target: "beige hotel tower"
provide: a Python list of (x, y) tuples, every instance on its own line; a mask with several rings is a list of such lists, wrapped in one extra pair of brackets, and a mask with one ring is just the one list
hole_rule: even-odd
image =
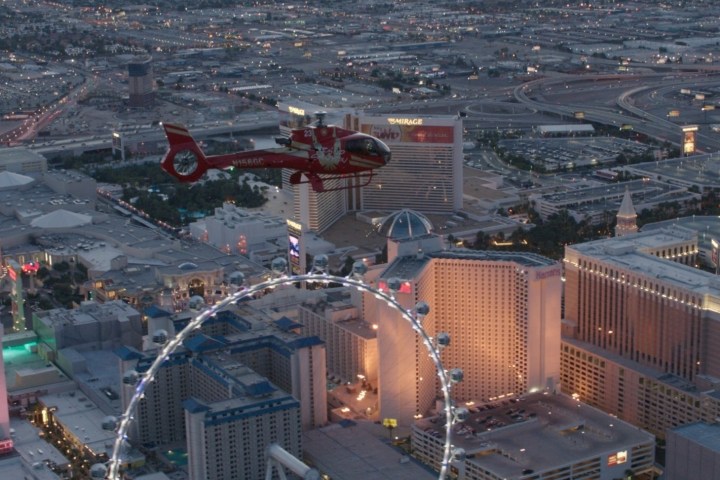
[[(464, 380), (453, 387), (452, 396), (455, 401), (489, 402), (537, 391), (559, 389), (561, 269), (559, 263), (535, 254), (443, 249), (442, 238), (431, 233), (427, 219), (415, 212), (405, 210), (392, 217), (388, 235), (389, 264), (369, 272), (367, 279), (386, 291), (389, 279), (400, 279), (401, 288), (396, 297), (404, 307), (410, 309), (421, 299), (429, 304), (430, 312), (423, 320), (423, 328), (433, 337), (442, 332), (450, 334), (451, 342), (441, 353), (445, 369), (458, 367), (464, 370)], [(437, 374), (426, 349), (410, 325), (399, 313), (371, 295), (366, 295), (364, 317), (377, 320), (379, 407), (381, 416), (395, 418), (405, 426), (434, 407), (439, 390)]]

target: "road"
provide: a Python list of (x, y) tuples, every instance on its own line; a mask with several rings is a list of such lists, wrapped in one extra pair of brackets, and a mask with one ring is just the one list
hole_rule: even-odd
[[(631, 101), (632, 96), (649, 89), (666, 88), (699, 88), (720, 84), (720, 78), (712, 76), (693, 74), (676, 75), (670, 79), (662, 74), (648, 74), (639, 76), (615, 75), (602, 75), (596, 76), (578, 75), (561, 78), (548, 78), (540, 79), (517, 86), (514, 92), (515, 100), (535, 110), (573, 118), (576, 112), (583, 112), (585, 120), (620, 127), (625, 124), (632, 125), (634, 130), (660, 140), (679, 146), (681, 139), (681, 126), (666, 119), (648, 112), (633, 105)], [(567, 95), (577, 95), (578, 101), (591, 92), (597, 92), (598, 88), (587, 87), (585, 82), (607, 80), (642, 81), (642, 85), (630, 89), (620, 94), (616, 99), (616, 104), (621, 110), (581, 103), (569, 105), (549, 102), (538, 93), (556, 88), (564, 88)], [(696, 142), (700, 151), (711, 152), (720, 150), (720, 138), (713, 133), (699, 132)], [(576, 84), (583, 84), (584, 88), (575, 89)]]

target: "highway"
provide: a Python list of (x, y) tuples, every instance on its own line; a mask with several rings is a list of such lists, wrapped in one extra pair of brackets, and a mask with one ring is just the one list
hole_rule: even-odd
[[(634, 130), (660, 140), (669, 142), (674, 145), (679, 145), (681, 138), (681, 126), (634, 106), (630, 101), (632, 96), (649, 89), (666, 88), (694, 88), (718, 84), (720, 80), (712, 77), (708, 78), (705, 73), (700, 79), (695, 75), (676, 75), (670, 82), (665, 74), (647, 74), (642, 76), (614, 75), (602, 75), (596, 76), (578, 75), (559, 78), (545, 78), (536, 80), (517, 86), (514, 91), (515, 99), (529, 108), (539, 111), (572, 118), (577, 111), (584, 112), (584, 118), (593, 122), (620, 127), (624, 124), (632, 125)], [(643, 85), (627, 90), (617, 97), (616, 104), (627, 113), (620, 113), (616, 110), (585, 104), (557, 104), (531, 97), (534, 93), (557, 86), (567, 86), (565, 94), (581, 93), (571, 88), (574, 83), (594, 81), (592, 80), (636, 80), (643, 81)], [(698, 148), (705, 152), (720, 151), (720, 139), (712, 133), (698, 132), (697, 139)]]
[[(276, 113), (270, 112), (245, 116), (237, 121), (230, 123), (207, 122), (188, 126), (195, 138), (200, 140), (212, 136), (234, 133), (243, 133), (266, 129), (277, 128), (278, 122)], [(71, 139), (53, 140), (33, 143), (27, 147), (38, 153), (49, 157), (66, 152), (72, 152), (75, 156), (88, 151), (110, 149), (112, 145), (112, 136), (109, 132), (107, 136), (97, 136), (75, 137)], [(123, 132), (124, 144), (134, 149), (143, 143), (152, 144), (166, 141), (163, 129), (158, 125), (153, 126), (145, 125)]]

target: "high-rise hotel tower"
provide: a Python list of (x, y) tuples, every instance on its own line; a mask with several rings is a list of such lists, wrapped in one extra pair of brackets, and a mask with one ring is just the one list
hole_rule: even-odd
[[(489, 402), (534, 391), (558, 389), (559, 374), (561, 271), (559, 263), (535, 254), (463, 250), (442, 250), (437, 235), (416, 230), (413, 236), (407, 236), (408, 228), (402, 228), (404, 239), (394, 235), (391, 227), (388, 251), (396, 255), (384, 269), (368, 272), (366, 279), (374, 281), (382, 291), (387, 289), (391, 279), (399, 281), (401, 286), (395, 297), (406, 308), (413, 308), (417, 301), (426, 301), (431, 310), (422, 322), (424, 328), (432, 338), (442, 332), (448, 333), (452, 341), (442, 352), (443, 366), (447, 369), (458, 367), (464, 370), (464, 380), (453, 387), (452, 396), (457, 401)], [(408, 322), (402, 319), (400, 313), (369, 294), (365, 300), (364, 316), (377, 322), (379, 405), (381, 416), (396, 418), (407, 426), (418, 415), (425, 415), (434, 404), (439, 390), (436, 371), (426, 350)], [(422, 223), (410, 218), (400, 224), (398, 215), (394, 226)]]
[[(356, 114), (333, 110), (327, 112), (326, 123), (338, 125), (377, 137), (390, 147), (393, 156), (389, 164), (375, 171), (372, 181), (366, 186), (360, 186), (365, 182), (361, 179), (335, 180), (324, 183), (328, 188), (348, 187), (339, 190), (317, 193), (306, 185), (290, 186), (287, 181), (290, 174), (284, 175), (284, 188), (293, 188), (294, 220), (301, 223), (306, 229), (321, 233), (349, 211), (376, 210), (390, 212), (408, 207), (421, 213), (450, 213), (462, 209), (463, 167), (462, 141), (463, 127), (462, 117), (455, 115), (420, 116)], [(323, 110), (298, 100), (279, 103), (281, 132), (287, 136), (292, 128), (301, 128), (311, 123), (314, 111)]]
[(720, 326), (720, 276), (692, 267), (698, 254), (698, 233), (678, 225), (661, 229), (646, 231), (565, 247), (565, 318), (563, 323), (562, 368), (562, 385), (565, 392), (662, 437), (666, 429), (701, 420), (712, 422), (720, 416)]

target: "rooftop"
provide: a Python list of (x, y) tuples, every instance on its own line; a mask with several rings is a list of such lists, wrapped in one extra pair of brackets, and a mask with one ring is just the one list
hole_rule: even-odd
[[(655, 444), (653, 435), (566, 396), (544, 392), (532, 394), (518, 399), (508, 399), (487, 405), (470, 407), (471, 415), (466, 421), (455, 426), (453, 440), (454, 445), (465, 449), (469, 462), (475, 463), (501, 477), (519, 478), (524, 470), (531, 469), (542, 471), (586, 459), (610, 455), (620, 451), (629, 451), (638, 444)], [(426, 431), (434, 430), (437, 435), (444, 435), (444, 428), (437, 417), (419, 420), (414, 427)]]
[(44, 405), (48, 407), (56, 407), (56, 411), (52, 414), (74, 435), (97, 454), (105, 452), (109, 458), (112, 454), (112, 447), (117, 435), (113, 429), (103, 429), (102, 424), (107, 417), (81, 390), (68, 392), (44, 395), (41, 399)]
[(701, 445), (706, 448), (720, 454), (720, 424), (709, 424), (700, 422), (681, 426), (672, 429), (672, 432), (677, 435), (681, 436)]
[(664, 228), (645, 230), (634, 234), (593, 241), (566, 247), (566, 252), (576, 251), (583, 255), (590, 256), (599, 261), (614, 265), (625, 270), (636, 272), (638, 276), (659, 279), (668, 284), (674, 285), (679, 288), (720, 298), (720, 280), (718, 276), (689, 266), (652, 255), (646, 252), (667, 248), (690, 242), (697, 241), (697, 232), (677, 225), (671, 225)]
[(697, 185), (703, 188), (718, 188), (720, 185), (720, 154), (697, 155), (666, 160), (658, 162), (650, 162), (633, 165), (628, 169), (635, 173), (640, 173), (652, 178), (661, 178), (666, 181), (670, 180), (678, 183), (692, 185)]
[(370, 478), (377, 480), (429, 480), (437, 478), (437, 474), (412, 460), (405, 463), (399, 462), (404, 453), (380, 439), (382, 435), (388, 435), (383, 427), (367, 422), (360, 421), (346, 423), (346, 428), (337, 423), (327, 427), (305, 432), (303, 436), (303, 447), (305, 455), (312, 461), (315, 466), (332, 477), (347, 480), (364, 480)]

